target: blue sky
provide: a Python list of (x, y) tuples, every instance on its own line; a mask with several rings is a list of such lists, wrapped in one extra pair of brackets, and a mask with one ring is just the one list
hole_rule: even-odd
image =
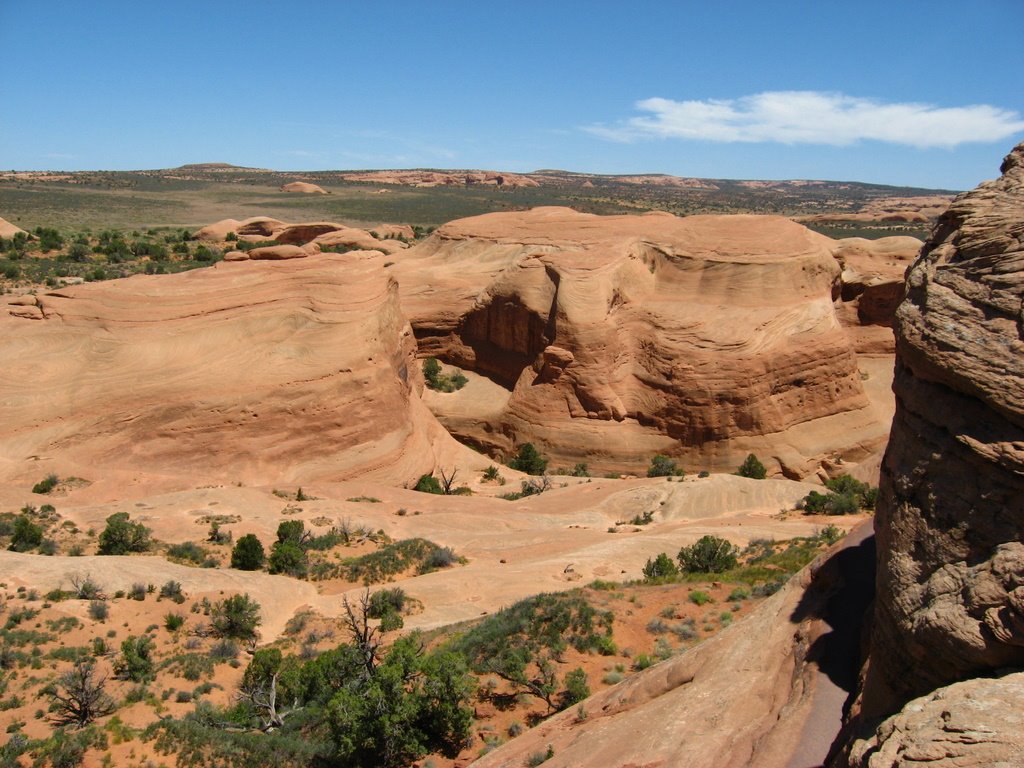
[(433, 167), (525, 171), (554, 168), (601, 173), (659, 173), (718, 178), (819, 178), (964, 189), (997, 175), (1000, 160), (1024, 135), (1024, 49), (1018, 34), (1024, 26), (1023, 0), (857, 0), (689, 2), (515, 2), (420, 0), (416, 2), (143, 2), (0, 0), (0, 169), (144, 169), (198, 162), (224, 162), (284, 170)]

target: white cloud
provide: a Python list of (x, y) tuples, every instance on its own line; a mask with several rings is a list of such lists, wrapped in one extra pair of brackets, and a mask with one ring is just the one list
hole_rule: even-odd
[(601, 125), (589, 126), (586, 130), (605, 139), (628, 142), (646, 138), (669, 138), (725, 142), (848, 145), (861, 140), (871, 140), (921, 147), (953, 147), (963, 143), (999, 141), (1024, 130), (1024, 121), (1018, 113), (987, 105), (945, 107), (916, 103), (888, 103), (836, 93), (809, 91), (775, 91), (726, 100), (678, 101), (662, 98), (650, 98), (636, 102), (635, 108), (649, 114), (632, 118), (612, 126)]

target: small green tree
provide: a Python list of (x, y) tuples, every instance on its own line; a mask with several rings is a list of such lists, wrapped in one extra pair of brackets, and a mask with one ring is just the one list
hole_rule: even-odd
[(107, 517), (107, 527), (100, 533), (98, 551), (99, 555), (122, 555), (131, 552), (145, 552), (151, 547), (150, 529), (140, 523), (131, 523), (128, 513), (120, 512)]
[(437, 388), (442, 369), (438, 360), (433, 357), (428, 357), (423, 364), (423, 372), (426, 385), (432, 389)]
[(18, 552), (27, 552), (39, 546), (43, 540), (43, 529), (32, 522), (28, 515), (22, 514), (14, 519), (11, 543), (8, 549)]
[(665, 553), (660, 553), (653, 559), (648, 559), (643, 569), (645, 579), (650, 580), (654, 580), (675, 577), (678, 573), (678, 569), (670, 557)]
[(509, 466), (514, 469), (535, 476), (543, 475), (547, 468), (548, 460), (542, 456), (532, 443), (525, 443), (520, 447), (516, 456), (509, 462)]
[(222, 637), (246, 640), (255, 638), (261, 621), (259, 604), (250, 598), (248, 594), (236, 594), (214, 604), (211, 613), (211, 625), (215, 633)]
[(586, 673), (582, 668), (578, 667), (566, 673), (563, 683), (566, 689), (562, 692), (559, 701), (559, 709), (565, 709), (589, 697), (591, 694)]
[(270, 574), (286, 574), (298, 578), (304, 578), (308, 571), (308, 556), (303, 547), (291, 539), (274, 542), (268, 562)]
[(765, 479), (767, 475), (767, 471), (765, 467), (752, 452), (747, 457), (736, 473), (738, 476), (754, 479)]
[(680, 549), (678, 559), (681, 569), (686, 572), (695, 573), (720, 573), (735, 567), (737, 563), (737, 548), (725, 539), (709, 535), (705, 535), (694, 544)]
[(664, 455), (658, 454), (651, 459), (650, 465), (647, 471), (647, 477), (653, 477), (683, 476), (683, 472), (677, 465), (675, 461)]
[(121, 643), (121, 654), (114, 664), (115, 674), (121, 679), (142, 682), (149, 680), (152, 676), (154, 667), (152, 658), (153, 642), (149, 636), (143, 635), (138, 637), (130, 636)]
[(266, 557), (264, 548), (258, 537), (254, 534), (246, 534), (238, 539), (232, 551), (231, 560), (231, 567), (241, 570), (252, 571), (258, 570), (263, 567)]

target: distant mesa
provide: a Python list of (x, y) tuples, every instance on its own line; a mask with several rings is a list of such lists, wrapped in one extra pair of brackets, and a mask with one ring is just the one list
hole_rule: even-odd
[(325, 195), (330, 193), (318, 185), (312, 183), (297, 181), (283, 184), (280, 189), (285, 192), (308, 194), (318, 194)]
[(2, 218), (0, 218), (0, 237), (9, 239), (20, 233), (23, 234), (27, 234), (24, 230), (9, 222)]
[(344, 180), (422, 187), (453, 186), (493, 186), (499, 188), (538, 187), (541, 183), (527, 175), (489, 171), (440, 171), (418, 170), (385, 170), (348, 173), (341, 175)]

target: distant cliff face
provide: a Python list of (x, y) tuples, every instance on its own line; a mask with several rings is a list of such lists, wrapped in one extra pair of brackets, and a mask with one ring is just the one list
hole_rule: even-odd
[(863, 698), (865, 715), (888, 715), (909, 699), (950, 683), (1005, 667), (1024, 666), (1024, 143), (1005, 158), (1001, 177), (955, 199), (908, 275), (907, 296), (896, 313), (896, 413), (883, 466), (876, 524), (879, 564), (875, 625)]

